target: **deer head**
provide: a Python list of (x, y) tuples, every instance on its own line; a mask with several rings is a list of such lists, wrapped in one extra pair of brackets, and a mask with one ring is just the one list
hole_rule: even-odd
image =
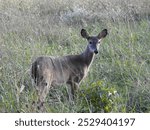
[(88, 43), (88, 48), (90, 52), (97, 54), (98, 52), (98, 48), (101, 41), (104, 37), (107, 37), (105, 36), (109, 33), (107, 33), (107, 29), (102, 30), (97, 36), (89, 36), (89, 35), (85, 29), (82, 29), (81, 32), (81, 36), (86, 39), (87, 39)]

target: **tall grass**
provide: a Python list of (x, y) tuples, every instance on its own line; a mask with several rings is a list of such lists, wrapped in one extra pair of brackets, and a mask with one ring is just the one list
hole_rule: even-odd
[[(81, 28), (85, 28), (93, 35), (98, 34), (103, 28), (107, 28), (109, 31), (109, 35), (102, 43), (98, 54), (95, 58), (94, 62), (87, 77), (80, 86), (80, 91), (77, 96), (77, 98), (74, 102), (73, 105), (68, 102), (67, 95), (68, 93), (65, 85), (51, 90), (47, 98), (45, 106), (45, 112), (150, 112), (150, 32), (150, 0), (130, 0), (126, 1), (118, 0), (99, 0), (101, 1), (93, 0), (77, 1), (69, 0), (0, 0), (0, 112), (38, 112), (38, 110), (32, 107), (32, 102), (36, 100), (37, 96), (34, 87), (31, 82), (30, 73), (30, 66), (35, 58), (41, 55), (58, 55), (77, 54), (82, 52), (85, 48), (87, 44), (85, 40), (81, 38), (80, 33)], [(20, 88), (25, 87), (24, 91), (20, 94)], [(117, 91), (117, 96), (112, 93)], [(114, 96), (110, 97), (110, 92)]]

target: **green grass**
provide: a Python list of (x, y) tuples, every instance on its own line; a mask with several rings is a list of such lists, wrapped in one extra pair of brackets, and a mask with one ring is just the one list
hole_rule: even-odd
[[(65, 85), (51, 90), (46, 100), (45, 108), (45, 112), (150, 112), (150, 32), (150, 21), (149, 16), (150, 12), (148, 6), (148, 0), (145, 0), (142, 4), (139, 0), (137, 5), (131, 2), (135, 8), (131, 8), (126, 2), (122, 3), (117, 3), (117, 7), (113, 7), (108, 3), (103, 1), (99, 2), (93, 0), (94, 4), (90, 5), (90, 1), (83, 2), (69, 2), (66, 0), (60, 2), (56, 0), (51, 2), (51, 4), (46, 0), (44, 2), (39, 0), (24, 1), (20, 2), (16, 0), (15, 2), (1, 0), (0, 9), (1, 9), (0, 20), (0, 71), (0, 112), (39, 112), (37, 109), (33, 108), (32, 103), (37, 97), (34, 87), (31, 82), (30, 73), (30, 68), (31, 64), (36, 57), (43, 55), (55, 55), (79, 54), (86, 48), (87, 42), (80, 35), (81, 28), (86, 28), (91, 35), (96, 35), (104, 28), (108, 28), (109, 34), (103, 41), (100, 47), (99, 53), (95, 58), (87, 77), (85, 78), (80, 87), (80, 90), (75, 101), (71, 105), (68, 101), (68, 91)], [(115, 13), (110, 13), (115, 9), (120, 8), (125, 5), (127, 7), (126, 16), (120, 14), (126, 9), (119, 10), (122, 12), (117, 11), (118, 15), (117, 19)], [(25, 86), (24, 92), (20, 93), (20, 88)], [(104, 12), (106, 16), (103, 15)]]

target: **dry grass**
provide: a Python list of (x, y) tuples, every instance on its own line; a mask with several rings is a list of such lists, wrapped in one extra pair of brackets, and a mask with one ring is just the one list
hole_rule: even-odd
[[(0, 0), (0, 112), (35, 112), (29, 106), (36, 97), (28, 75), (28, 72), (30, 65), (34, 58), (40, 55), (63, 55), (80, 53), (85, 47), (85, 41), (80, 36), (80, 32), (81, 28), (85, 28), (92, 34), (97, 34), (103, 28), (108, 28), (109, 32), (109, 36), (105, 39), (104, 44), (101, 46), (99, 55), (96, 59), (87, 78), (81, 86), (83, 90), (91, 86), (93, 82), (101, 81), (104, 83), (103, 87), (111, 88), (115, 88), (118, 92), (120, 96), (119, 105), (113, 107), (113, 112), (150, 112), (150, 65), (150, 16), (150, 0), (129, 0), (125, 1), (119, 0), (83, 0), (85, 1), (77, 0), (8, 0)], [(47, 99), (46, 112), (82, 112), (83, 105), (80, 99), (76, 101), (74, 107), (69, 104), (66, 98), (66, 91), (64, 86), (60, 89), (53, 90), (53, 95), (50, 91), (50, 95)], [(19, 91), (22, 84), (26, 86), (25, 91), (21, 94)], [(87, 105), (88, 112), (93, 112)], [(57, 98), (57, 102), (53, 101)]]

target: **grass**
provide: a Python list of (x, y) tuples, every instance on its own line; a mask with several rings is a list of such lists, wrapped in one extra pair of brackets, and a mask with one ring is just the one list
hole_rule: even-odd
[[(37, 97), (29, 74), (30, 66), (35, 58), (41, 55), (58, 55), (77, 54), (82, 52), (86, 46), (86, 41), (80, 37), (80, 32), (81, 28), (86, 28), (91, 35), (98, 34), (103, 28), (107, 28), (109, 30), (109, 34), (100, 47), (99, 53), (96, 57), (85, 80), (82, 83), (80, 87), (80, 91), (77, 95), (77, 97), (73, 104), (69, 104), (67, 97), (68, 92), (65, 85), (51, 90), (47, 98), (45, 106), (46, 108), (45, 112), (137, 112), (150, 112), (150, 32), (150, 13), (148, 0), (136, 0), (136, 4), (131, 0), (129, 2), (113, 1), (108, 2), (103, 0), (100, 1), (92, 0), (92, 5), (90, 0), (87, 0), (83, 2), (79, 1), (60, 0), (53, 0), (50, 2), (47, 0), (21, 0), (0, 0), (0, 11), (1, 9), (0, 18), (0, 100), (0, 112), (40, 112), (33, 108), (31, 104)], [(25, 86), (25, 90), (20, 94), (20, 88)]]

